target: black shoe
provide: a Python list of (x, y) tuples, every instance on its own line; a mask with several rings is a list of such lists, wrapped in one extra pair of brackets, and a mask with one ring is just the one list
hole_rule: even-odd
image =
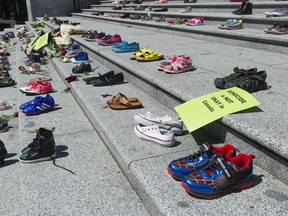
[(246, 3), (247, 2), (242, 2), (239, 8), (231, 12), (234, 14), (238, 13), (239, 11), (240, 10), (241, 10), (245, 7)]
[(130, 13), (126, 13), (124, 14), (123, 14), (119, 17), (122, 18), (130, 18)]
[(116, 74), (112, 76), (108, 77), (104, 77), (100, 79), (96, 79), (91, 81), (90, 83), (94, 85), (95, 86), (106, 86), (119, 84), (124, 82), (124, 78), (123, 73), (120, 73)]
[(90, 64), (80, 63), (82, 64), (73, 67), (72, 69), (72, 73), (76, 74), (80, 73), (91, 72), (92, 70), (92, 68)]
[(130, 19), (135, 20), (141, 19), (142, 16), (137, 14), (134, 14), (130, 16)]
[(53, 132), (44, 128), (39, 128), (35, 139), (25, 148), (21, 151), (21, 155), (19, 159), (21, 162), (26, 163), (31, 163), (48, 160), (53, 159), (56, 157), (56, 148), (54, 139)]
[(116, 6), (112, 7), (112, 10), (122, 10), (122, 7), (120, 6)]
[(245, 3), (243, 7), (242, 8), (242, 3), (241, 5), (239, 9), (239, 10), (234, 13), (236, 15), (247, 15), (252, 14), (253, 3), (249, 2), (242, 2)]
[(160, 8), (152, 10), (154, 12), (164, 12), (168, 11), (168, 8), (166, 7), (164, 8)]
[(184, 0), (184, 3), (196, 3), (198, 1), (196, 0)]
[(7, 154), (7, 151), (3, 142), (0, 140), (0, 165), (3, 165), (4, 164), (4, 160)]
[(252, 93), (261, 90), (265, 90), (269, 88), (265, 80), (266, 80), (267, 76), (266, 71), (260, 71), (258, 72), (253, 74), (249, 76), (245, 76), (240, 78), (236, 80), (231, 80), (226, 82), (224, 87), (225, 89), (233, 87), (238, 87), (242, 89), (248, 91), (246, 92)]
[(225, 87), (226, 82), (231, 81), (237, 80), (242, 77), (244, 76), (248, 76), (253, 74), (257, 72), (257, 68), (252, 68), (247, 70), (243, 69), (240, 69), (237, 67), (233, 69), (234, 71), (234, 73), (229, 75), (222, 78), (216, 78), (214, 81), (215, 86), (220, 89), (224, 89)]
[(9, 130), (8, 121), (0, 119), (0, 133), (5, 132)]
[(104, 74), (103, 75), (99, 74), (99, 77), (93, 77), (83, 78), (83, 81), (87, 83), (85, 84), (91, 84), (92, 79), (93, 80), (100, 79), (107, 79), (105, 78), (111, 77), (115, 75), (114, 71), (110, 71)]

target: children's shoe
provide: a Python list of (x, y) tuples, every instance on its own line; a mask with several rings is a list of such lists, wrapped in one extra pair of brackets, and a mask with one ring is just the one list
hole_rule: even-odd
[(35, 115), (50, 111), (54, 109), (55, 105), (55, 103), (53, 97), (48, 94), (46, 95), (48, 96), (44, 97), (39, 96), (32, 100), (21, 105), (20, 108), (22, 107), (22, 112), (27, 115)]
[(164, 4), (168, 3), (168, 0), (159, 0), (154, 2), (157, 4)]
[(3, 142), (0, 140), (0, 166), (4, 164), (4, 160), (7, 154), (7, 151)]
[(146, 126), (139, 124), (134, 127), (134, 131), (136, 135), (138, 138), (147, 140), (155, 142), (163, 146), (169, 147), (173, 145), (175, 142), (175, 137), (173, 132), (163, 129), (160, 128), (156, 125), (150, 126)]
[(88, 63), (89, 61), (88, 54), (85, 52), (80, 52), (80, 53), (76, 55), (72, 58), (71, 57), (71, 62), (75, 64), (82, 63)]
[(183, 121), (178, 119), (172, 119), (169, 115), (161, 117), (153, 115), (152, 113), (148, 112), (145, 114), (138, 114), (134, 115), (134, 120), (138, 123), (147, 126), (151, 126), (156, 125), (163, 129), (170, 131), (176, 134), (182, 134), (183, 130)]
[(21, 162), (26, 163), (31, 163), (49, 160), (55, 158), (56, 156), (56, 147), (54, 139), (53, 132), (44, 128), (39, 128), (35, 139), (25, 148), (21, 151), (21, 155), (19, 159)]
[(124, 41), (122, 42), (118, 45), (112, 46), (112, 51), (116, 52), (117, 53), (135, 52), (139, 51), (140, 47), (139, 48), (139, 43), (134, 42), (129, 44), (129, 43)]
[(39, 63), (33, 63), (30, 67), (30, 69), (29, 67), (30, 72), (35, 73), (36, 72), (40, 72), (41, 70), (41, 64)]
[(253, 185), (253, 161), (251, 160), (256, 157), (253, 155), (239, 154), (235, 157), (227, 158), (226, 160), (219, 156), (215, 157), (212, 162), (203, 167), (198, 169), (191, 173), (185, 176), (182, 180), (182, 185), (185, 190), (191, 195), (199, 198), (206, 199), (212, 199), (217, 198), (236, 191), (240, 191), (244, 189), (251, 188)]
[(183, 158), (178, 159), (171, 162), (170, 163), (167, 168), (169, 174), (176, 180), (181, 180), (185, 175), (189, 174), (198, 168), (202, 167), (215, 157), (219, 155), (223, 157), (225, 159), (236, 156), (236, 152), (238, 149), (233, 146), (229, 144), (225, 144), (224, 146), (220, 147), (215, 147), (212, 145), (205, 143), (199, 146), (200, 150), (190, 155)]
[(48, 93), (52, 91), (52, 86), (50, 82), (48, 81), (40, 82), (36, 81), (38, 82), (29, 82), (27, 86), (25, 87), (20, 87), (19, 90), (24, 93), (31, 94), (43, 94)]
[(76, 65), (76, 66), (72, 68), (72, 73), (77, 74), (81, 73), (90, 72), (92, 71), (92, 68), (90, 64), (81, 63), (80, 65)]
[(243, 28), (242, 21), (243, 20), (232, 19), (230, 19), (226, 21), (222, 24), (218, 24), (218, 28), (222, 29), (231, 30), (241, 29)]
[(106, 46), (118, 44), (122, 42), (121, 36), (116, 34), (113, 36), (112, 36), (105, 40), (98, 40), (98, 43), (101, 45), (106, 45)]
[(196, 18), (190, 19), (185, 22), (186, 25), (193, 26), (204, 25), (204, 17), (198, 17)]

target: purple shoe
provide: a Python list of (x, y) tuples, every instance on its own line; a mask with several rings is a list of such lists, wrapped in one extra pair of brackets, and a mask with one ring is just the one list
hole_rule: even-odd
[(107, 46), (111, 45), (114, 45), (122, 42), (121, 36), (117, 34), (113, 35), (115, 36), (112, 36), (109, 38), (105, 40), (98, 40), (98, 43), (102, 45), (107, 45), (105, 46), (109, 45)]

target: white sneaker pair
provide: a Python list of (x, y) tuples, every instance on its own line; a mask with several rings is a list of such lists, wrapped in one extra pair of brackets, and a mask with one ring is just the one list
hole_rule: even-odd
[(134, 120), (139, 123), (139, 124), (134, 127), (134, 131), (137, 136), (137, 137), (155, 142), (164, 146), (168, 146), (168, 147), (172, 146), (175, 142), (175, 135), (173, 134), (181, 134), (183, 131), (183, 124), (182, 120), (177, 119), (177, 120), (173, 119), (169, 116), (160, 117), (156, 116), (155, 116), (149, 112), (147, 112), (147, 113), (143, 115), (141, 114), (137, 114), (134, 116)]

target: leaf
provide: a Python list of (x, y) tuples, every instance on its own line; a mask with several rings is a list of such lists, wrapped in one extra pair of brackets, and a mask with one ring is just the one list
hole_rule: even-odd
[(65, 89), (61, 92), (67, 93), (71, 92), (71, 87), (69, 87)]

